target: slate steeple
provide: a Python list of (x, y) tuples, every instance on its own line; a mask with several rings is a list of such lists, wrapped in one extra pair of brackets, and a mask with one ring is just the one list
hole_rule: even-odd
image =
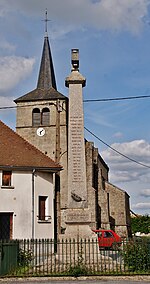
[(57, 89), (55, 75), (52, 57), (51, 51), (48, 34), (47, 31), (47, 21), (48, 23), (47, 14), (47, 10), (46, 12), (45, 27), (45, 32), (43, 49), (40, 67), (38, 78), (37, 86), (36, 89), (35, 89), (28, 93), (14, 100), (16, 104), (18, 102), (45, 100), (65, 99), (67, 98), (64, 95), (57, 91)]
[(57, 90), (56, 83), (55, 75), (54, 70), (52, 58), (51, 52), (48, 35), (47, 36), (47, 31), (44, 39), (44, 43), (42, 56), (41, 63), (38, 80), (37, 87), (38, 88), (43, 89), (47, 89), (47, 90), (51, 88), (52, 87), (56, 90)]

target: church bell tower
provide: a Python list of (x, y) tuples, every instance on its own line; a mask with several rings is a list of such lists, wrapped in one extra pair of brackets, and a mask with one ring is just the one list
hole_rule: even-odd
[[(57, 91), (56, 81), (52, 57), (48, 34), (47, 31), (47, 11), (45, 20), (46, 26), (45, 31), (44, 42), (38, 79), (36, 88), (28, 93), (14, 100), (17, 105), (16, 132), (44, 153), (61, 165), (64, 169), (56, 179), (58, 178), (60, 184), (58, 189), (56, 194), (56, 201), (57, 223), (55, 219), (55, 222), (57, 225), (57, 232), (60, 233), (60, 208), (66, 208), (67, 192), (67, 182), (66, 184), (67, 169), (67, 120), (68, 98), (64, 96), (64, 95)], [(61, 192), (62, 196), (60, 205), (60, 186), (61, 188)], [(56, 181), (55, 184), (56, 187)]]

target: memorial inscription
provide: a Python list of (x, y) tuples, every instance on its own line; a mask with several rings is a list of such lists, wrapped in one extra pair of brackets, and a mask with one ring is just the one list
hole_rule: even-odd
[(83, 125), (83, 121), (82, 117), (75, 116), (71, 116), (70, 119), (70, 131), (72, 150), (72, 162), (73, 160), (72, 167), (72, 182), (82, 182), (82, 178), (81, 174), (82, 168), (82, 162), (81, 158), (82, 152), (82, 142), (83, 136), (82, 131)]
[(82, 223), (89, 222), (90, 220), (90, 216), (89, 211), (80, 211), (80, 210), (77, 212), (68, 212), (67, 217), (66, 223)]

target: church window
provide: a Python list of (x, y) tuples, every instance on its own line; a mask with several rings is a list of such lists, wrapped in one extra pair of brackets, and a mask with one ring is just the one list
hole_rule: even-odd
[(41, 116), (41, 124), (44, 125), (49, 125), (50, 123), (50, 112), (48, 108), (43, 108)]
[(2, 174), (2, 186), (6, 186), (10, 187), (11, 185), (11, 181), (12, 171), (3, 171)]
[(34, 108), (36, 109), (33, 109), (32, 116), (32, 125), (35, 126), (39, 126), (41, 123), (41, 117), (40, 110), (38, 108)]

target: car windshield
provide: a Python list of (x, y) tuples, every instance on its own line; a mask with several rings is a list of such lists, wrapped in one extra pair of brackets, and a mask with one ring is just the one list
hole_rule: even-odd
[(113, 234), (110, 232), (104, 232), (104, 237), (107, 238), (113, 237)]

